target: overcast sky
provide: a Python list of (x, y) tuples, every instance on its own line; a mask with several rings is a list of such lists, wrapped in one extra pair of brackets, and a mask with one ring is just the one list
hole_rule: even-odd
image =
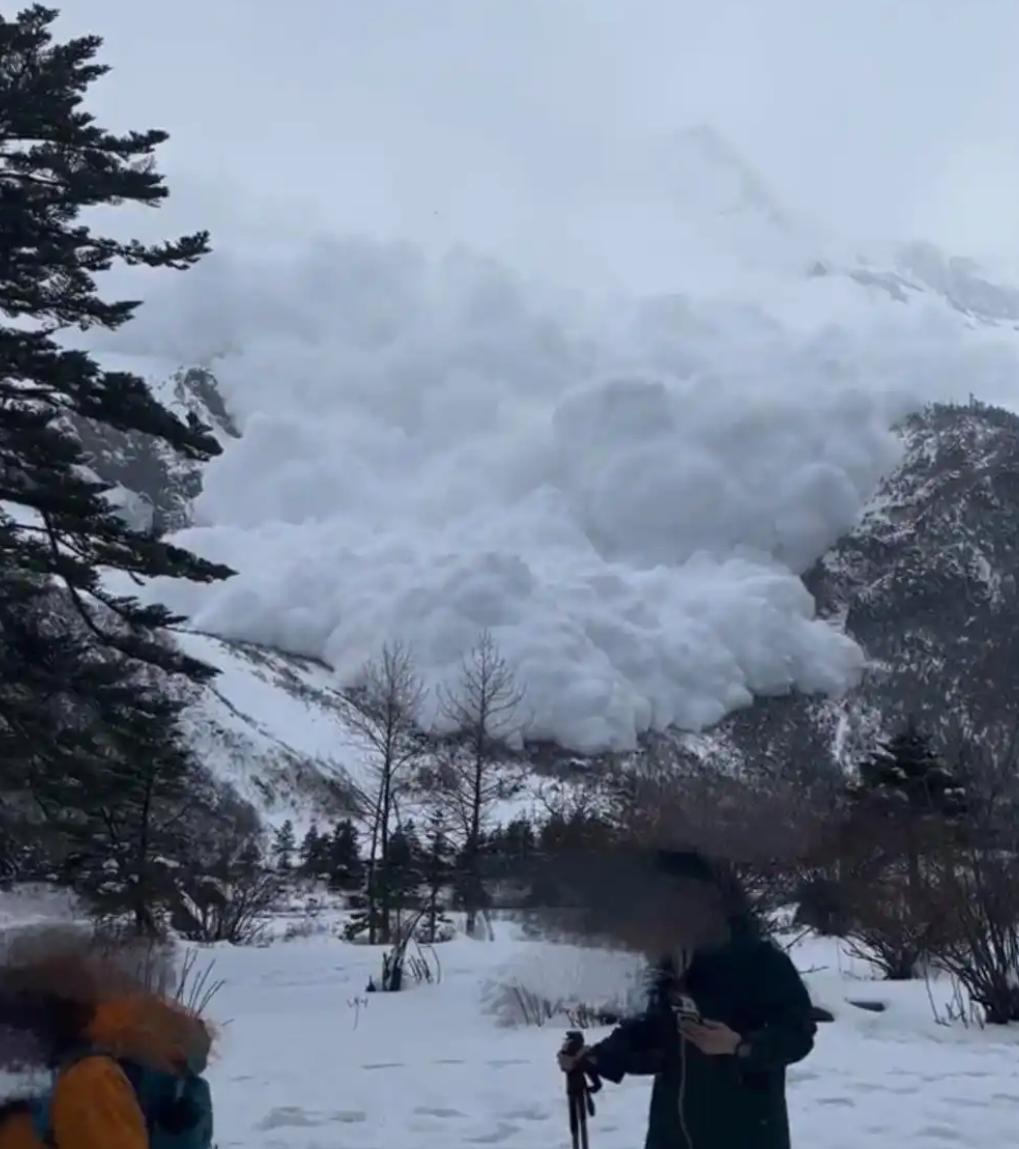
[(286, 4), (264, 0), (53, 0), (64, 12), (64, 29), (100, 32), (114, 73), (97, 86), (93, 106), (111, 127), (166, 127), (174, 136), (162, 157), (174, 191), (173, 224), (212, 226), (222, 242), (302, 235), (317, 229), (402, 236), (440, 244), (461, 241), (506, 254), (521, 265), (577, 275), (626, 255), (634, 275), (656, 258), (655, 230), (637, 222), (670, 202), (668, 154), (672, 132), (706, 123), (719, 130), (771, 186), (782, 203), (854, 238), (932, 238), (955, 250), (1019, 258), (1019, 0), (290, 0)]

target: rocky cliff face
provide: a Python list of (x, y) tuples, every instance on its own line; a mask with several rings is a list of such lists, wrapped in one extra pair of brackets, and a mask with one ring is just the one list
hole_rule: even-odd
[(1019, 439), (1019, 416), (976, 404), (966, 407), (936, 406), (909, 419), (901, 429), (906, 449), (900, 465), (882, 484), (856, 528), (821, 559), (805, 578), (820, 612), (845, 628), (864, 648), (870, 664), (861, 686), (841, 699), (764, 699), (748, 710), (732, 716), (711, 734), (711, 750), (739, 761), (771, 760), (778, 764), (840, 765), (911, 715), (936, 736), (950, 742), (959, 730), (973, 738), (1014, 724), (1019, 704)]

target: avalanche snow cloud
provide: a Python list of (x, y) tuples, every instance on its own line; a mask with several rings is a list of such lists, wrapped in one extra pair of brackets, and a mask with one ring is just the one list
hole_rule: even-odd
[(240, 571), (221, 587), (157, 582), (153, 592), (205, 629), (326, 659), (346, 681), (388, 641), (409, 643), (430, 686), (448, 678), (484, 628), (491, 631), (525, 686), (527, 734), (583, 751), (628, 747), (648, 728), (703, 728), (760, 694), (845, 689), (862, 671), (862, 652), (831, 623), (817, 619), (799, 574), (850, 525), (897, 453), (890, 422), (922, 397), (960, 391), (1001, 366), (993, 351), (976, 346), (940, 305), (906, 307), (847, 280), (800, 278), (771, 283), (764, 306), (757, 288), (730, 292), (725, 301), (680, 297), (594, 303), (518, 281), (497, 265), (462, 254), (433, 260), (408, 247), (360, 242), (321, 242), (301, 257), (235, 262), (221, 255), (190, 275), (183, 293), (152, 304), (134, 331), (137, 347), (211, 361), (243, 435), (209, 466), (194, 523), (178, 541)]

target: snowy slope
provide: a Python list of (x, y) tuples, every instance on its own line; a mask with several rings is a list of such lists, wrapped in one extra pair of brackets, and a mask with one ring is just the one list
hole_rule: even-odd
[(300, 830), (317, 817), (342, 814), (352, 809), (354, 785), (365, 782), (360, 758), (336, 711), (335, 679), (328, 669), (309, 661), (242, 644), (228, 644), (208, 635), (180, 634), (179, 643), (190, 654), (216, 667), (219, 673), (213, 682), (194, 691), (183, 719), (190, 743), (217, 780), (230, 786), (271, 824), (278, 824), (289, 817)]

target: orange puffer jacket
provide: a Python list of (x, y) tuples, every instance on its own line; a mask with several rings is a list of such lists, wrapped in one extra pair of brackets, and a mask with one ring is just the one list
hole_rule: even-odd
[[(140, 995), (99, 1003), (83, 1039), (83, 1044), (104, 1051), (78, 1060), (57, 1076), (52, 1099), (51, 1118), (54, 1149), (149, 1149), (146, 1124), (134, 1090), (117, 1059), (127, 1060), (165, 1072), (176, 1072), (188, 1065), (201, 1073), (209, 1052), (210, 1038), (205, 1023), (176, 1004), (154, 996)], [(14, 1105), (0, 1124), (0, 1149), (53, 1149), (43, 1145), (35, 1131), (30, 1114)]]

